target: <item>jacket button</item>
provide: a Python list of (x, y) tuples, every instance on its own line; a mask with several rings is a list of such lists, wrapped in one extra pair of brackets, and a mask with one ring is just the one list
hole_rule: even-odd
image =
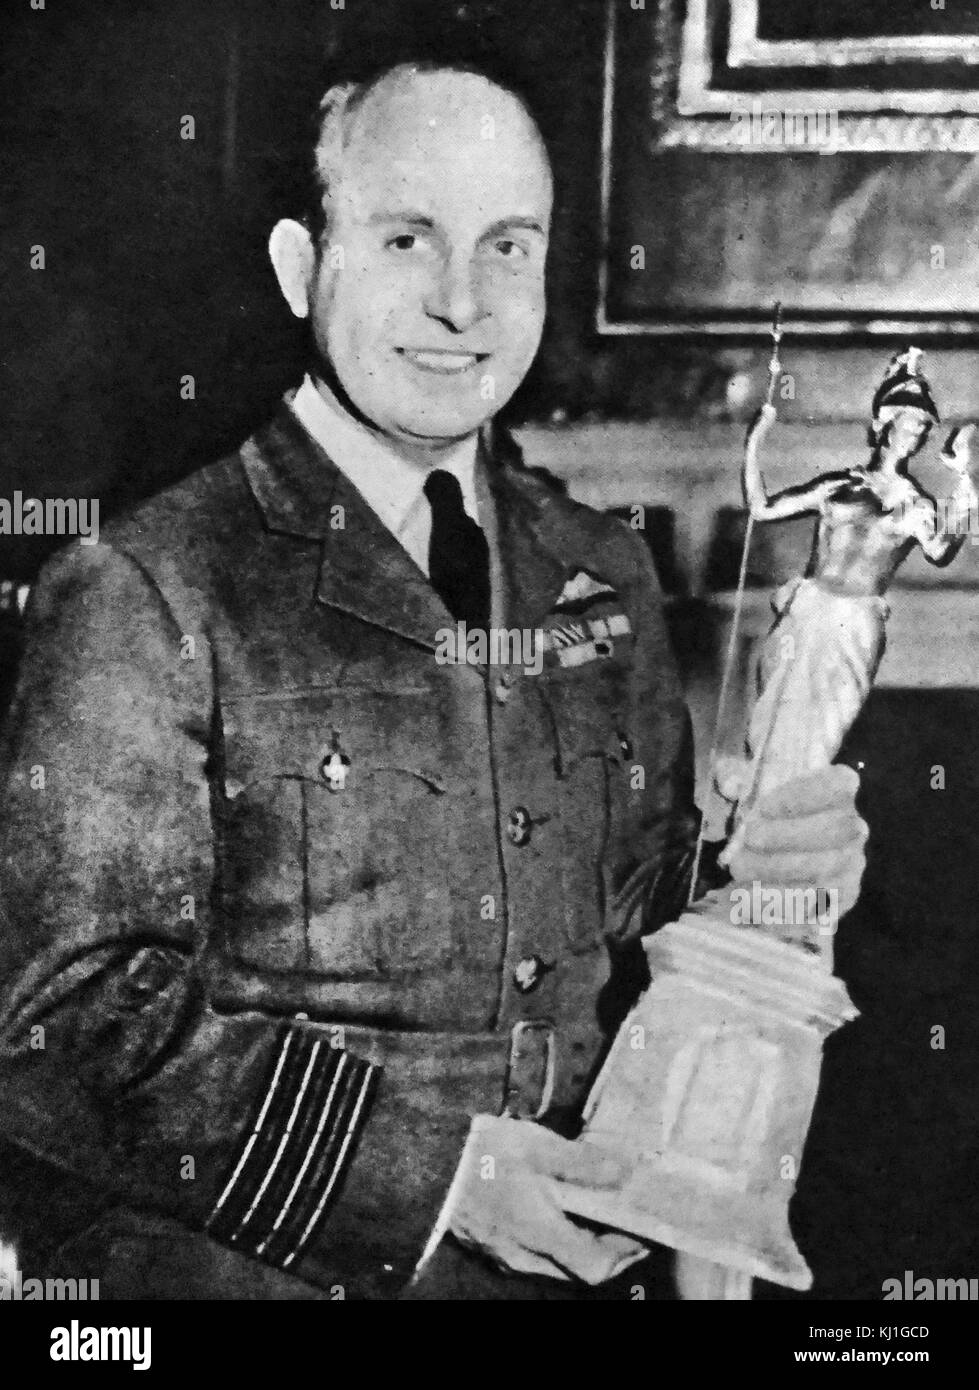
[(510, 811), (507, 823), (507, 836), (514, 845), (520, 847), (524, 846), (530, 841), (533, 825), (529, 811), (525, 807), (517, 806)]
[(339, 742), (339, 735), (334, 731), (332, 736), (330, 748), (323, 754), (319, 768), (320, 775), (331, 792), (336, 792), (344, 790), (350, 766), (350, 758), (341, 750)]
[(534, 955), (522, 959), (515, 968), (513, 974), (514, 985), (521, 994), (529, 994), (537, 988), (543, 978), (547, 968), (540, 956)]

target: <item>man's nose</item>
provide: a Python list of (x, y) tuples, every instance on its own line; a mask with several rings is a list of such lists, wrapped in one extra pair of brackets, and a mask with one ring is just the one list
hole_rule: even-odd
[(455, 333), (463, 333), (482, 318), (485, 312), (481, 290), (471, 262), (467, 260), (453, 258), (445, 261), (426, 298), (425, 309), (430, 316), (439, 320)]

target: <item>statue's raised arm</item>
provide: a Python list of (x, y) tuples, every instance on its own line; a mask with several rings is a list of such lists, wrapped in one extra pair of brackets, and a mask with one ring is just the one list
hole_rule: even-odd
[(956, 556), (964, 541), (967, 531), (974, 526), (979, 516), (979, 497), (971, 471), (971, 441), (976, 425), (970, 424), (952, 429), (941, 455), (942, 461), (956, 478), (952, 493), (942, 504), (941, 512), (929, 498), (918, 519), (917, 538), (927, 559), (937, 566), (947, 565)]
[(742, 471), (742, 486), (745, 504), (755, 522), (785, 519), (819, 511), (824, 501), (853, 478), (850, 472), (831, 473), (805, 485), (787, 488), (771, 496), (767, 492), (762, 475), (759, 452), (778, 414), (773, 404), (766, 402), (761, 407), (750, 427), (746, 439)]

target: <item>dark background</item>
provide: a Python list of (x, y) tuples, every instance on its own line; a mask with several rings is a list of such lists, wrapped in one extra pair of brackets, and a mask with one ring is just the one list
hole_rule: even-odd
[[(593, 331), (598, 259), (598, 175), (603, 17), (602, 0), (486, 0), (465, 4), (418, 0), (347, 0), (342, 11), (316, 0), (50, 0), (44, 11), (2, 0), (3, 291), (0, 318), (0, 496), (98, 496), (103, 516), (238, 443), (296, 378), (301, 344), (266, 261), (265, 239), (276, 216), (298, 213), (309, 118), (341, 46), (391, 45), (403, 36), (436, 36), (460, 14), (531, 73), (553, 150), (561, 193), (551, 264), (552, 309), (543, 353), (510, 413), (518, 420), (603, 414), (675, 420), (723, 408), (730, 367), (714, 349), (693, 341), (607, 343)], [(799, 1242), (818, 1279), (811, 1297), (878, 1298), (886, 1277), (977, 1277), (979, 989), (977, 809), (979, 805), (979, 696), (970, 690), (875, 692), (852, 738), (848, 757), (863, 764), (863, 804), (873, 831), (863, 902), (842, 928), (837, 961), (863, 1017), (832, 1039), (793, 1218)], [(51, 541), (0, 537), (0, 579), (30, 580)], [(678, 651), (686, 672), (705, 656), (687, 634)], [(930, 791), (928, 774), (936, 762), (947, 768), (948, 790)], [(13, 648), (0, 631), (0, 701)], [(194, 375), (196, 399), (180, 400), (180, 377)], [(46, 269), (29, 269), (30, 247), (45, 247)], [(184, 114), (196, 120), (194, 141), (179, 138)], [(930, 1047), (934, 1025), (946, 1028), (945, 1050)], [(657, 495), (653, 444), (646, 501)], [(759, 1297), (791, 1297), (762, 1284)]]
[[(301, 214), (314, 111), (337, 58), (419, 42), (427, 48), (495, 48), (531, 86), (550, 135), (563, 191), (551, 266), (553, 311), (545, 350), (511, 415), (541, 417), (571, 395), (595, 302), (602, 3), (496, 0), (466, 5), (407, 0), (347, 0), (340, 11), (319, 0), (59, 0), (38, 13), (16, 0), (2, 0), (3, 172), (7, 218), (2, 240), (5, 285), (0, 322), (0, 495), (98, 496), (104, 513), (238, 443), (297, 375), (299, 335), (274, 283), (264, 244), (277, 216)], [(32, 538), (4, 538), (0, 577), (31, 577), (46, 546)], [(180, 377), (195, 376), (196, 400), (180, 400)], [(30, 247), (45, 249), (46, 269), (30, 270)], [(194, 116), (195, 139), (180, 139), (181, 117)]]
[(920, 4), (918, 0), (876, 0), (821, 0), (817, 6), (805, 0), (760, 0), (758, 5), (759, 21), (759, 36), (767, 40), (820, 39), (836, 37), (859, 38), (886, 35), (900, 36), (922, 34), (929, 36), (964, 35), (976, 32), (975, 7), (967, 0), (954, 0), (941, 8)]

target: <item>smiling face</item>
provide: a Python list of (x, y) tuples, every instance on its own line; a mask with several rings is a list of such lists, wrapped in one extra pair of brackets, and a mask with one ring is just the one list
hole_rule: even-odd
[(350, 116), (342, 156), (326, 204), (329, 225), (307, 293), (316, 350), (329, 361), (348, 397), (367, 420), (392, 439), (414, 447), (435, 447), (470, 434), (505, 405), (528, 371), (539, 344), (545, 314), (544, 275), (552, 197), (551, 174), (539, 134), (519, 100), (478, 75), (441, 71), (429, 73), (400, 69), (385, 77)]

